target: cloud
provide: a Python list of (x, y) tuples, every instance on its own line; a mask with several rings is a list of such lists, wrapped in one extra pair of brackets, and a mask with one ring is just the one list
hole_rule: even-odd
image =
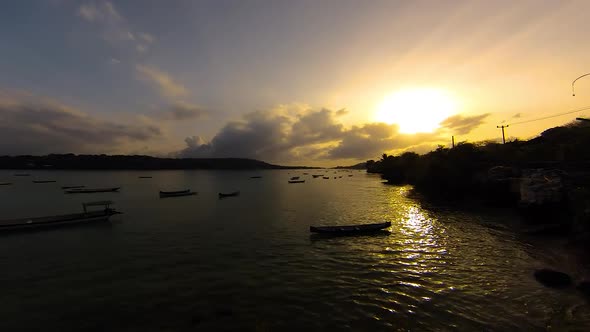
[(522, 117), (522, 114), (520, 113), (518, 113), (512, 116), (513, 119), (517, 119)]
[(110, 58), (109, 63), (114, 65), (119, 64), (122, 62), (118, 59), (114, 58)]
[(433, 133), (407, 134), (399, 133), (399, 126), (382, 123), (368, 123), (347, 128), (336, 120), (341, 112), (325, 109), (315, 110), (295, 105), (283, 105), (271, 110), (248, 113), (241, 120), (228, 122), (213, 138), (210, 142), (205, 142), (200, 136), (193, 136), (185, 139), (186, 147), (175, 155), (183, 157), (243, 157), (260, 159), (275, 162), (299, 162), (313, 160), (357, 159), (375, 158), (384, 152), (395, 151), (402, 151), (409, 148), (416, 148), (422, 152), (428, 147), (434, 147), (446, 137), (448, 129), (464, 135), (481, 124), (488, 114), (473, 116), (453, 116), (443, 121), (443, 127)]
[(149, 83), (153, 84), (157, 89), (159, 93), (166, 97), (171, 98), (182, 97), (188, 95), (188, 91), (182, 84), (178, 83), (168, 74), (154, 67), (147, 66), (138, 64), (136, 66), (136, 70), (140, 78)]
[(60, 153), (108, 153), (125, 152), (135, 143), (142, 143), (162, 136), (162, 131), (158, 126), (150, 125), (131, 125), (98, 119), (80, 111), (54, 101), (35, 97), (27, 93), (11, 93), (1, 92), (0, 97), (0, 154), (37, 154)]
[(441, 122), (441, 127), (450, 131), (455, 134), (462, 135), (467, 134), (479, 126), (484, 123), (485, 118), (487, 118), (490, 114), (488, 113), (474, 116), (469, 116), (455, 115), (448, 118)]
[(173, 103), (168, 109), (158, 115), (159, 118), (165, 120), (178, 120), (180, 121), (192, 119), (199, 118), (205, 115), (206, 113), (203, 109), (196, 105), (191, 104), (186, 102), (179, 101)]
[(90, 23), (98, 24), (102, 30), (102, 37), (111, 44), (130, 43), (135, 44), (135, 49), (141, 53), (146, 52), (149, 44), (153, 43), (155, 39), (153, 35), (143, 32), (134, 32), (129, 26), (126, 19), (118, 12), (112, 2), (106, 1), (99, 1), (97, 2), (83, 4), (78, 7), (77, 16)]

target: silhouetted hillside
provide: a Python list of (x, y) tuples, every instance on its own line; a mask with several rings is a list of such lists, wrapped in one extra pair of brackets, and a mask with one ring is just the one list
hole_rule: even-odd
[(366, 169), (366, 162), (362, 162), (354, 165), (346, 166), (338, 166), (334, 168), (338, 169)]
[(159, 158), (147, 156), (135, 155), (131, 156), (127, 155), (85, 155), (63, 154), (52, 154), (45, 156), (0, 156), (0, 169), (78, 169), (123, 170), (127, 169), (131, 170), (184, 169), (284, 169), (303, 168), (305, 167), (283, 166), (279, 166), (256, 160), (239, 158), (212, 158), (200, 159), (188, 158), (184, 159), (168, 158)]

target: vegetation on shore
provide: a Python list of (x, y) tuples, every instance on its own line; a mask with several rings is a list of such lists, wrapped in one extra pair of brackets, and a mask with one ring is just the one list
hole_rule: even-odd
[(292, 166), (282, 166), (270, 164), (259, 160), (240, 158), (161, 158), (139, 155), (86, 155), (64, 154), (52, 154), (45, 156), (0, 156), (0, 169), (48, 169), (93, 170), (138, 170), (191, 169), (224, 169), (228, 170), (249, 169), (291, 169), (308, 168), (310, 167)]

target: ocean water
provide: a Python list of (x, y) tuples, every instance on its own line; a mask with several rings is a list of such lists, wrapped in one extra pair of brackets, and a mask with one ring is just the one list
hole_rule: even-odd
[[(383, 186), (379, 177), (358, 171), (308, 170), (258, 171), (30, 171), (31, 177), (13, 177), (14, 171), (0, 171), (0, 182), (13, 182), (12, 186), (0, 186), (0, 219), (51, 215), (81, 211), (81, 202), (109, 199), (122, 214), (112, 217), (111, 221), (28, 233), (0, 234), (0, 331), (235, 331), (330, 330), (382, 331), (519, 330), (586, 330), (590, 309), (577, 292), (545, 289), (532, 278), (533, 270), (544, 266), (543, 255), (510, 231), (495, 226), (509, 222), (517, 216), (506, 213), (468, 212), (426, 203), (410, 194), (410, 187)], [(309, 226), (392, 221), (389, 235), (342, 237), (320, 237), (309, 234)], [(120, 193), (65, 195), (60, 186), (83, 185), (90, 187), (122, 186)], [(189, 189), (199, 192), (194, 196), (160, 199), (157, 191)], [(218, 200), (218, 192), (238, 191), (241, 196)], [(290, 176), (301, 176), (305, 184), (287, 184)], [(329, 174), (330, 179), (312, 178), (310, 174)], [(32, 179), (58, 182), (33, 185)], [(263, 178), (249, 179), (256, 174)]]

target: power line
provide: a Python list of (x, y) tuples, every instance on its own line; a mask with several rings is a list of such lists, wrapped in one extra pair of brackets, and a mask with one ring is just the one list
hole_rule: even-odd
[(590, 110), (590, 106), (586, 106), (586, 107), (581, 108), (562, 113), (557, 114), (539, 118), (528, 120), (512, 123), (511, 124), (511, 125), (515, 125), (527, 123), (537, 121), (548, 119), (561, 116), (575, 113), (587, 110)]

